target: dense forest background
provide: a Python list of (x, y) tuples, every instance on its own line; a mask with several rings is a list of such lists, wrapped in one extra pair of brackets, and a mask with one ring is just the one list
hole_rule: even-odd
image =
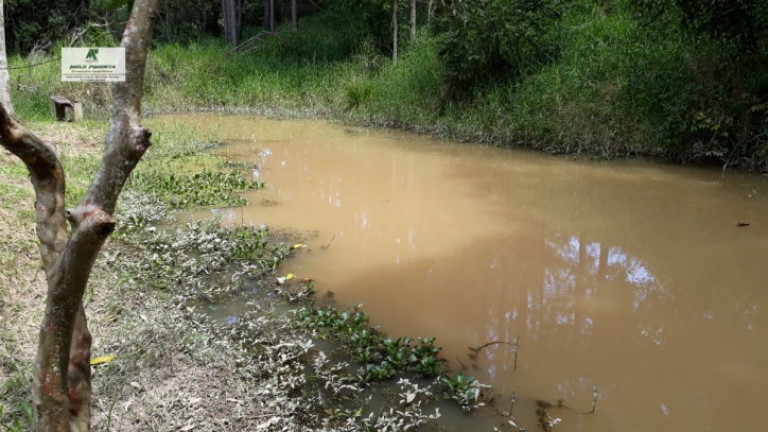
[[(226, 108), (335, 117), (372, 124), (402, 127), (448, 137), (562, 153), (584, 153), (599, 157), (647, 155), (683, 162), (711, 163), (759, 172), (768, 172), (768, 2), (762, 0), (380, 0), (180, 0), (163, 2), (148, 70), (146, 101), (151, 110)], [(127, 17), (126, 0), (5, 0), (6, 35), (15, 107), (21, 118), (49, 116), (48, 96), (55, 93), (82, 100), (94, 116), (108, 104), (109, 87), (98, 84), (61, 83), (57, 61), (62, 46), (114, 45)], [(236, 26), (236, 42), (224, 29)]]

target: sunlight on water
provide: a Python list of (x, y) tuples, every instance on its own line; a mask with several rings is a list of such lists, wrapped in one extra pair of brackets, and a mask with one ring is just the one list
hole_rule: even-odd
[[(535, 430), (534, 399), (562, 400), (571, 408), (552, 412), (564, 419), (559, 430), (601, 432), (646, 431), (762, 430), (763, 421), (758, 405), (768, 397), (768, 341), (762, 334), (768, 326), (768, 265), (768, 190), (766, 178), (643, 163), (575, 161), (529, 153), (442, 142), (406, 133), (352, 128), (316, 121), (280, 121), (208, 115), (191, 115), (154, 119), (158, 132), (173, 124), (219, 131), (220, 139), (232, 143), (221, 152), (260, 167), (252, 174), (267, 182), (266, 190), (247, 194), (250, 208), (204, 211), (197, 216), (215, 215), (232, 224), (249, 223), (294, 229), (306, 234), (308, 247), (281, 270), (316, 279), (320, 291), (332, 291), (340, 306), (362, 303), (374, 322), (392, 335), (435, 336), (452, 365), (494, 385), (502, 411), (513, 389), (517, 395), (516, 417), (529, 430)], [(473, 360), (468, 349), (493, 341), (513, 341), (520, 336), (519, 368), (513, 371), (514, 351), (505, 343), (488, 346)], [(591, 408), (593, 386), (599, 386), (600, 397), (595, 415), (580, 415)], [(736, 227), (736, 222), (750, 222), (749, 227)]]

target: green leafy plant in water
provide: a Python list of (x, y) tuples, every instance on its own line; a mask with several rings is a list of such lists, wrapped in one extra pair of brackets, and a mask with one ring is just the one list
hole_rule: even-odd
[(250, 180), (235, 172), (219, 172), (205, 171), (192, 174), (178, 173), (169, 173), (158, 170), (136, 172), (129, 181), (129, 186), (157, 196), (173, 208), (207, 207), (214, 206), (241, 206), (247, 204), (247, 200), (237, 195), (238, 192), (253, 189), (259, 189), (263, 187), (263, 182), (256, 180)]
[(269, 239), (268, 241), (267, 230), (263, 229), (256, 229), (248, 227), (237, 227), (230, 231), (227, 236), (230, 240), (234, 241), (234, 249), (232, 255), (233, 259), (256, 261), (264, 258), (268, 253)]
[(445, 398), (455, 400), (461, 407), (464, 411), (470, 411), (481, 404), (480, 400), (482, 393), (482, 389), (486, 387), (473, 377), (459, 374), (455, 376), (443, 376), (441, 379), (445, 386), (445, 390), (443, 394)]
[(368, 317), (361, 311), (356, 308), (340, 311), (331, 306), (325, 307), (302, 307), (297, 312), (296, 318), (299, 325), (320, 331), (321, 335), (338, 338), (347, 354), (355, 361), (362, 363), (359, 376), (366, 381), (377, 381), (392, 378), (397, 372), (412, 373), (425, 377), (439, 376), (445, 369), (445, 361), (438, 357), (440, 349), (434, 345), (435, 338), (420, 338), (415, 340), (411, 337), (389, 338), (377, 329), (370, 326)]

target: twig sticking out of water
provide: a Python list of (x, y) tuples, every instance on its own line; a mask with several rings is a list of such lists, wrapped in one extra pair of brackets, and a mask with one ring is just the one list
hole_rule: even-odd
[(463, 362), (461, 360), (457, 355), (457, 357), (456, 359), (461, 366), (460, 371), (468, 370), (467, 365)]
[(596, 402), (598, 398), (598, 386), (594, 385), (593, 396), (592, 407), (590, 413), (591, 414), (593, 414), (595, 412), (596, 406)]
[(505, 341), (492, 341), (484, 344), (478, 347), (467, 347), (471, 352), (468, 356), (473, 360), (475, 360), (481, 350), (489, 346), (501, 344), (511, 346), (515, 356), (513, 370), (517, 369), (518, 358), (519, 344), (519, 334), (513, 343)]
[(515, 428), (519, 432), (526, 432), (526, 429), (522, 428), (518, 425), (516, 420), (513, 415), (514, 405), (515, 407), (516, 397), (515, 392), (513, 389), (510, 402), (511, 404), (508, 412), (504, 412), (500, 413), (501, 415), (509, 418), (508, 424)]
[(514, 347), (514, 362), (513, 371), (516, 371), (517, 367), (518, 360), (519, 344), (519, 335), (517, 335), (515, 340)]
[(335, 238), (335, 234), (334, 234), (331, 239), (328, 243), (329, 244), (321, 246), (321, 248), (326, 249), (328, 249), (331, 245)]
[(513, 411), (516, 400), (516, 397), (514, 389), (512, 392), (510, 404), (510, 408), (508, 413), (508, 417), (512, 417), (513, 415)]

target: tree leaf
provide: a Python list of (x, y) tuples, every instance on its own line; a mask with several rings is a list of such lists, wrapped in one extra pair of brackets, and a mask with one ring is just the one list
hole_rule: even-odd
[(104, 355), (106, 356), (101, 356), (91, 359), (90, 364), (90, 365), (94, 365), (105, 364), (110, 362), (115, 359), (116, 355)]

